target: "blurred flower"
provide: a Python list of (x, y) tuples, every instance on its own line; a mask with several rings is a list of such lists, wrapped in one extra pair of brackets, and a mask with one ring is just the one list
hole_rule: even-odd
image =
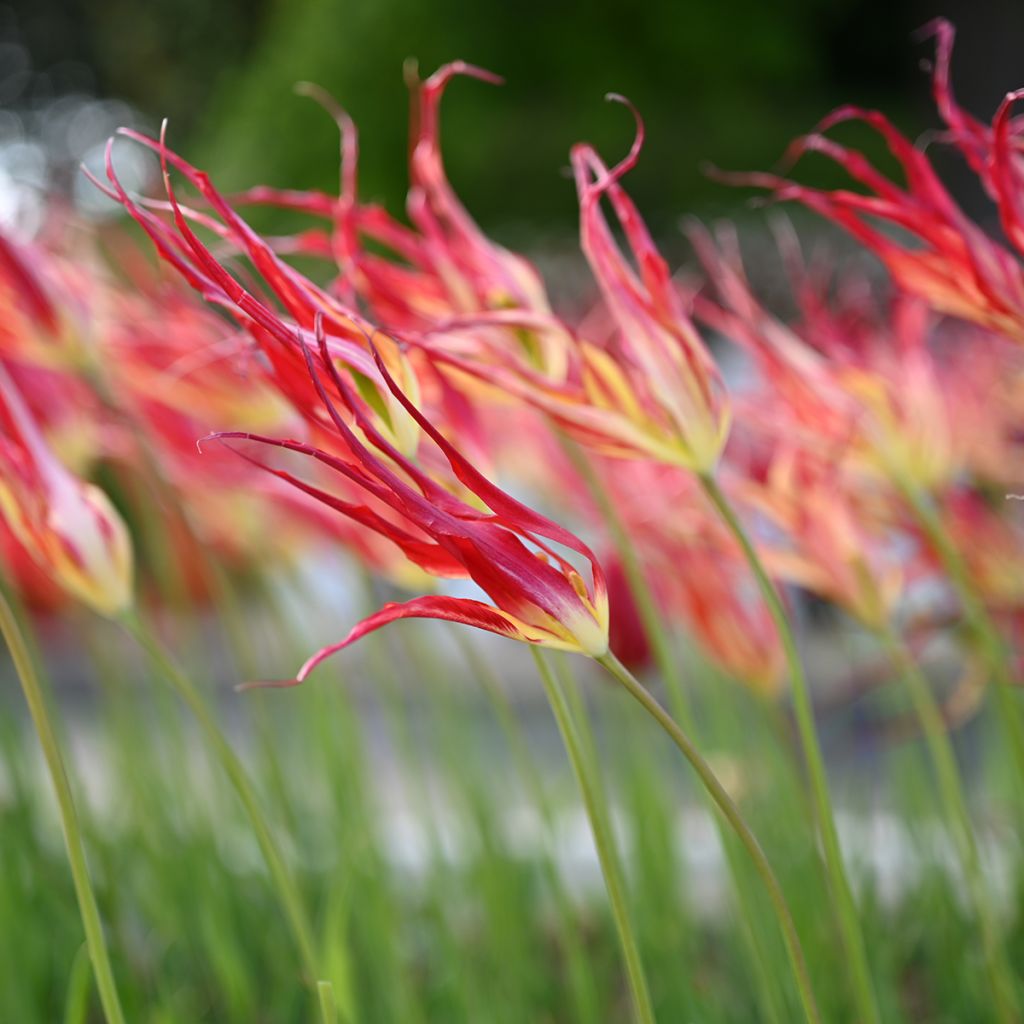
[(98, 488), (75, 477), (53, 456), (8, 372), (0, 367), (0, 510), (12, 534), (43, 569), (69, 593), (102, 614), (113, 616), (127, 609), (132, 599), (132, 550), (126, 527), (104, 493)]
[[(1014, 105), (1024, 97), (1024, 91), (1008, 92), (989, 127), (966, 113), (957, 104), (950, 89), (949, 66), (954, 34), (952, 26), (940, 18), (931, 26), (938, 42), (933, 84), (936, 102), (948, 129), (944, 136), (963, 154), (998, 208), (1002, 230), (1017, 253), (994, 240), (964, 214), (940, 179), (922, 149), (903, 136), (882, 113), (853, 106), (842, 106), (823, 120), (813, 132), (793, 143), (788, 154), (792, 160), (807, 152), (817, 152), (841, 165), (869, 194), (808, 187), (772, 174), (730, 175), (737, 182), (768, 188), (781, 200), (797, 200), (841, 226), (878, 256), (901, 287), (926, 299), (938, 310), (982, 325), (1024, 343), (1024, 269), (1018, 256), (1024, 255), (1024, 168), (1021, 158), (1021, 121), (1013, 116)], [(839, 144), (825, 134), (836, 125), (859, 120), (877, 132), (900, 165), (906, 184), (902, 187), (880, 172), (863, 154)], [(896, 235), (882, 230), (881, 225), (897, 229)]]
[(778, 445), (764, 485), (743, 484), (743, 496), (782, 532), (781, 541), (764, 545), (763, 559), (771, 572), (837, 604), (871, 629), (881, 629), (889, 620), (906, 582), (906, 560), (888, 523), (879, 520), (871, 506), (856, 490), (857, 483), (844, 478), (837, 462), (785, 444)]
[(955, 437), (950, 427), (952, 391), (958, 384), (943, 373), (930, 348), (932, 316), (925, 302), (900, 294), (886, 301), (864, 280), (850, 273), (830, 282), (824, 264), (807, 269), (794, 239), (786, 233), (779, 239), (799, 309), (792, 324), (766, 311), (755, 298), (744, 275), (738, 243), (730, 230), (723, 228), (714, 241), (704, 228), (693, 224), (689, 232), (712, 286), (695, 300), (695, 313), (702, 321), (740, 344), (753, 358), (762, 375), (761, 387), (744, 408), (774, 435), (835, 458), (838, 453), (871, 473), (929, 489), (950, 480), (960, 468), (963, 439)]
[(677, 549), (678, 557), (687, 569), (672, 579), (669, 593), (688, 626), (706, 654), (729, 675), (762, 694), (776, 695), (782, 686), (785, 661), (777, 631), (759, 594), (748, 566), (740, 553), (710, 535), (693, 538), (686, 546)]
[[(776, 694), (783, 683), (784, 656), (779, 637), (745, 558), (704, 497), (693, 475), (653, 461), (631, 460), (627, 462), (595, 462), (659, 604), (663, 616), (697, 645), (705, 656), (730, 676), (762, 694)], [(642, 651), (641, 638), (634, 627), (616, 621), (624, 602), (613, 602), (613, 639), (617, 635)], [(597, 521), (601, 518), (597, 508), (588, 511)], [(571, 480), (569, 485), (578, 500), (582, 500)]]
[[(318, 417), (319, 402), (304, 368), (303, 351), (316, 346), (312, 331), (314, 320), (321, 315), (331, 356), (343, 362), (367, 402), (378, 428), (404, 452), (413, 452), (419, 439), (416, 425), (384, 385), (367, 348), (371, 335), (386, 364), (406, 389), (415, 393), (417, 379), (399, 346), (348, 306), (279, 258), (271, 245), (251, 228), (214, 187), (207, 176), (167, 149), (162, 135), (158, 141), (125, 129), (121, 134), (158, 152), (164, 169), (164, 181), (171, 218), (170, 223), (134, 201), (122, 187), (114, 170), (111, 143), (106, 157), (107, 193), (118, 200), (150, 237), (162, 257), (182, 274), (186, 281), (208, 301), (225, 308), (241, 322), (270, 363), (275, 384), (298, 411)], [(194, 231), (189, 220), (198, 221), (250, 259), (273, 298), (285, 309), (286, 318), (272, 305), (239, 283)], [(217, 217), (188, 210), (177, 201), (168, 167), (177, 169), (201, 194)]]
[(976, 493), (959, 489), (946, 494), (942, 507), (944, 524), (963, 556), (977, 592), (991, 608), (1001, 611), (1024, 610), (1024, 528), (1018, 516), (1004, 510), (1007, 503), (999, 499), (1004, 508), (998, 510)]
[[(637, 116), (637, 134), (629, 155), (609, 170), (592, 147), (581, 143), (571, 153), (580, 206), (582, 247), (599, 287), (610, 336), (605, 344), (598, 344), (537, 307), (492, 314), (486, 324), (500, 323), (540, 342), (545, 351), (563, 351), (568, 355), (564, 374), (555, 374), (520, 354), (465, 343), (464, 333), (482, 326), (479, 318), (468, 317), (439, 327), (420, 340), (430, 359), (448, 370), (455, 369), (537, 409), (583, 445), (603, 455), (626, 458), (648, 458), (702, 473), (714, 468), (727, 439), (731, 412), (718, 371), (683, 307), (682, 297), (637, 210), (619, 182), (637, 161), (644, 137), (643, 124)], [(639, 269), (635, 271), (618, 245), (600, 207), (606, 197), (611, 203)]]
[(89, 296), (93, 278), (90, 254), (79, 253), (77, 260), (56, 259), (52, 252), (40, 245), (19, 244), (0, 233), (0, 347), (4, 352), (21, 360), (52, 368), (72, 369), (86, 365), (90, 357), (91, 324), (88, 312), (90, 302), (98, 302), (98, 296)]
[[(609, 171), (591, 145), (578, 144), (570, 155), (580, 204), (581, 244), (618, 332), (616, 359), (602, 361), (598, 370), (604, 389), (614, 403), (627, 399), (638, 413), (660, 427), (676, 451), (676, 462), (699, 473), (713, 470), (728, 436), (729, 410), (719, 373), (683, 306), (681, 295), (634, 204), (618, 182), (636, 164), (644, 137), (643, 123), (633, 107), (627, 103), (636, 118), (637, 132), (632, 149), (625, 159)], [(609, 198), (637, 266), (635, 270), (621, 251), (602, 212), (601, 201)]]
[(653, 654), (649, 637), (620, 557), (613, 554), (603, 560), (605, 567), (609, 604), (610, 625), (609, 646), (616, 656), (634, 672), (641, 671), (651, 663)]

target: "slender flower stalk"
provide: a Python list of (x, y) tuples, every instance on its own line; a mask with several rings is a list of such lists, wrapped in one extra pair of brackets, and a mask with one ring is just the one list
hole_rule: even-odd
[(298, 886), (279, 847), (243, 765), (219, 727), (199, 690), (187, 676), (161, 642), (133, 609), (124, 614), (120, 620), (126, 629), (146, 652), (158, 671), (187, 705), (198, 723), (208, 744), (228, 778), (246, 812), (267, 866), (282, 909), (294, 937), (309, 984), (319, 977), (313, 934)]
[(968, 889), (980, 923), (987, 969), (989, 973), (998, 1021), (1007, 1024), (1019, 1020), (1017, 999), (1012, 974), (999, 934), (989, 893), (986, 888), (982, 862), (959, 774), (954, 750), (938, 703), (925, 676), (903, 641), (891, 626), (887, 625), (876, 631), (890, 659), (904, 680), (923, 731), (935, 773), (943, 809), (953, 833)]
[(642, 1024), (654, 1024), (655, 1018), (638, 944), (629, 912), (627, 892), (621, 862), (617, 852), (602, 788), (593, 771), (592, 760), (587, 754), (564, 691), (544, 658), (536, 648), (531, 648), (543, 686), (568, 754), (583, 800), (595, 845), (625, 963), (636, 1020)]
[(107, 1024), (125, 1024), (99, 911), (90, 878), (81, 829), (57, 736), (46, 703), (45, 697), (24, 637), (15, 615), (5, 596), (0, 592), (0, 628), (11, 655), (44, 755), (56, 796), (63, 834), (90, 958)]
[[(457, 630), (455, 640), (466, 664), (490, 702), (502, 733), (511, 752), (515, 767), (526, 787), (531, 803), (539, 811), (548, 839), (555, 828), (555, 812), (538, 766), (526, 741), (524, 731), (502, 687), (494, 666), (478, 649), (470, 637)], [(541, 861), (546, 884), (557, 906), (558, 918), (563, 924), (560, 937), (565, 949), (569, 987), (573, 994), (575, 1018), (584, 1021), (596, 1020), (599, 1013), (590, 979), (590, 965), (578, 931), (572, 923), (572, 906), (561, 874), (550, 852)]]
[(340, 1018), (334, 994), (333, 987), (329, 981), (318, 981), (317, 986), (322, 1024), (339, 1024)]
[[(677, 658), (673, 654), (669, 637), (656, 597), (644, 571), (628, 530), (610, 494), (584, 452), (570, 439), (564, 437), (562, 446), (574, 467), (583, 479), (607, 527), (623, 568), (629, 590), (637, 608), (644, 631), (650, 642), (655, 664), (666, 688), (672, 714), (687, 733), (695, 734), (696, 724), (692, 706), (685, 689)], [(745, 876), (746, 862), (730, 855), (727, 860), (747, 927), (751, 954), (767, 1011), (773, 1000), (765, 980), (769, 969), (763, 946), (752, 925), (753, 916)], [(727, 824), (716, 816), (715, 820), (724, 847), (727, 840)]]
[(815, 723), (809, 689), (794, 635), (780, 597), (745, 529), (713, 474), (707, 473), (698, 476), (704, 491), (744, 552), (783, 644), (790, 676), (797, 724), (809, 776), (811, 789), (823, 845), (825, 861), (844, 943), (850, 961), (853, 990), (861, 1020), (867, 1024), (879, 1024), (880, 1018), (868, 961), (862, 929), (839, 843), (822, 752)]
[(821, 1019), (816, 1004), (804, 954), (784, 893), (762, 848), (734, 802), (708, 764), (685, 733), (671, 716), (619, 660), (613, 653), (609, 652), (597, 660), (655, 720), (668, 735), (696, 772), (705, 788), (748, 852), (764, 884), (776, 913), (793, 969), (804, 1014), (809, 1024), (820, 1024)]

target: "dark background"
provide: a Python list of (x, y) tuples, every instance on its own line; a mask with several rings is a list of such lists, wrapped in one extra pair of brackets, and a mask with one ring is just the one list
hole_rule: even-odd
[(933, 46), (913, 40), (914, 31), (938, 13), (952, 18), (960, 30), (953, 64), (957, 93), (966, 106), (987, 118), (1006, 90), (1024, 83), (1024, 2), (930, 4), (919, 0), (739, 0), (735, 2), (532, 0), (469, 3), (464, 0), (36, 0), (0, 9), (0, 102), (12, 108), (37, 107), (70, 92), (126, 100), (150, 129), (169, 116), (171, 143), (228, 189), (260, 183), (333, 188), (337, 180), (337, 137), (332, 123), (314, 103), (292, 95), (293, 83), (306, 79), (324, 86), (347, 107), (361, 128), (361, 195), (402, 208), (409, 115), (402, 61), (415, 56), (424, 76), (445, 61), (460, 57), (506, 76), (502, 89), (470, 80), (454, 83), (443, 106), (445, 151), (453, 184), (485, 227), (514, 242), (567, 235), (575, 229), (574, 194), (565, 174), (569, 146), (579, 139), (591, 140), (612, 160), (624, 152), (633, 132), (627, 112), (601, 102), (606, 91), (625, 92), (648, 120), (648, 146), (629, 186), (657, 230), (667, 230), (683, 212), (716, 213), (736, 208), (746, 196), (708, 180), (702, 168), (707, 161), (731, 169), (771, 168), (789, 141), (842, 101), (882, 107), (913, 136), (937, 124), (921, 63)]

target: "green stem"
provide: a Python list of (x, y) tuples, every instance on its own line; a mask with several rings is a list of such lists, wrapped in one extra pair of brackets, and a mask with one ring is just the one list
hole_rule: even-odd
[(88, 944), (83, 944), (74, 957), (70, 972), (63, 1019), (63, 1024), (87, 1024), (93, 975), (90, 963)]
[(1012, 973), (1006, 959), (985, 881), (981, 859), (959, 774), (955, 754), (940, 707), (924, 674), (902, 640), (888, 624), (877, 631), (890, 659), (905, 681), (924, 734), (933, 766), (944, 811), (953, 833), (970, 895), (980, 922), (986, 965), (994, 993), (997, 1018), (1003, 1024), (1013, 1024), (1018, 1018)]
[(328, 981), (318, 981), (317, 984), (322, 1024), (338, 1024), (339, 1017), (332, 984)]
[[(537, 764), (525, 739), (524, 731), (493, 667), (463, 631), (455, 630), (454, 635), (464, 660), (491, 703), (494, 713), (530, 800), (539, 813), (545, 829), (545, 841), (553, 834), (555, 823), (554, 811)], [(600, 1013), (582, 940), (573, 921), (572, 906), (556, 864), (549, 849), (545, 849), (541, 859), (545, 880), (557, 906), (561, 940), (564, 944), (574, 1011), (573, 1019), (581, 1022), (598, 1020)]]
[[(696, 720), (655, 594), (644, 572), (635, 546), (614, 502), (599, 475), (583, 450), (568, 437), (561, 436), (562, 447), (573, 466), (583, 479), (607, 527), (622, 566), (629, 589), (651, 648), (655, 664), (665, 685), (671, 712), (683, 729), (692, 735), (696, 734)], [(767, 954), (753, 925), (754, 910), (748, 899), (749, 883), (739, 875), (746, 864), (731, 855), (728, 862), (742, 911), (747, 942), (766, 1011), (772, 1020), (781, 1020), (774, 988), (769, 980), (771, 972)], [(714, 820), (727, 850), (724, 823), (716, 816)]]
[(996, 699), (1018, 773), (1024, 781), (1024, 722), (1020, 705), (1016, 698), (1006, 650), (998, 630), (974, 588), (967, 565), (948, 533), (930, 497), (920, 490), (903, 484), (901, 491), (929, 543), (938, 557), (961, 603), (966, 622), (979, 643), (993, 678)]
[(540, 652), (531, 648), (540, 676), (573, 768), (579, 786), (590, 825), (625, 962), (636, 1019), (641, 1024), (655, 1024), (653, 1009), (637, 942), (628, 910), (625, 886), (600, 785), (590, 770), (590, 765), (563, 690)]
[(0, 629), (9, 649), (44, 755), (56, 796), (65, 844), (91, 961), (104, 1013), (108, 1024), (124, 1024), (125, 1020), (118, 996), (99, 912), (89, 873), (81, 830), (57, 736), (47, 708), (41, 685), (20, 626), (5, 596), (0, 592)]
[(809, 1024), (820, 1024), (820, 1019), (802, 947), (783, 891), (759, 842), (743, 818), (738, 808), (706, 761), (672, 717), (619, 660), (610, 652), (598, 660), (658, 723), (672, 740), (696, 772), (709, 795), (743, 844), (764, 884), (776, 913), (790, 960), (805, 1016)]
[(297, 884), (285, 861), (243, 766), (212, 715), (200, 691), (188, 678), (159, 640), (134, 611), (122, 618), (126, 628), (146, 651), (156, 668), (191, 710), (207, 741), (234, 789), (248, 817), (268, 868), (282, 908), (293, 933), (309, 982), (314, 982), (319, 976), (313, 934)]
[(782, 643), (789, 670), (795, 714), (823, 846), (825, 862), (836, 907), (839, 925), (849, 962), (853, 991), (861, 1024), (879, 1024), (880, 1017), (870, 972), (862, 930), (840, 847), (821, 748), (815, 723), (809, 688), (792, 630), (780, 597), (743, 525), (713, 475), (704, 473), (699, 478), (705, 493), (742, 550), (753, 573)]

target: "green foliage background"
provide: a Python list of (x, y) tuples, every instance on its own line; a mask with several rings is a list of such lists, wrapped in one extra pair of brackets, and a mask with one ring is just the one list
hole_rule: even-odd
[(363, 194), (400, 208), (404, 194), (409, 109), (402, 62), (413, 56), (425, 76), (445, 61), (462, 58), (501, 73), (508, 83), (501, 89), (474, 82), (457, 82), (445, 104), (445, 148), (454, 184), (486, 227), (516, 234), (574, 230), (574, 194), (564, 175), (569, 147), (579, 139), (591, 140), (612, 160), (629, 144), (632, 128), (627, 114), (601, 102), (606, 91), (624, 92), (648, 120), (649, 139), (642, 163), (631, 179), (631, 189), (651, 219), (673, 219), (684, 211), (736, 204), (736, 194), (706, 179), (704, 162), (737, 169), (768, 168), (778, 159), (788, 141), (841, 101), (883, 104), (900, 117), (913, 100), (926, 109), (927, 90), (910, 33), (935, 12), (912, 1), (734, 0), (728, 4), (658, 0), (633, 5), (602, 0), (523, 0), (519, 3), (403, 0), (154, 0), (142, 6), (129, 0), (44, 0), (19, 17), (37, 64), (74, 59), (93, 69), (99, 93), (127, 98), (153, 119), (171, 118), (171, 140), (231, 189), (262, 182), (293, 187), (333, 187), (337, 173), (337, 141), (331, 121), (312, 102), (291, 95), (296, 81), (311, 80), (331, 91), (356, 118), (363, 136)]

